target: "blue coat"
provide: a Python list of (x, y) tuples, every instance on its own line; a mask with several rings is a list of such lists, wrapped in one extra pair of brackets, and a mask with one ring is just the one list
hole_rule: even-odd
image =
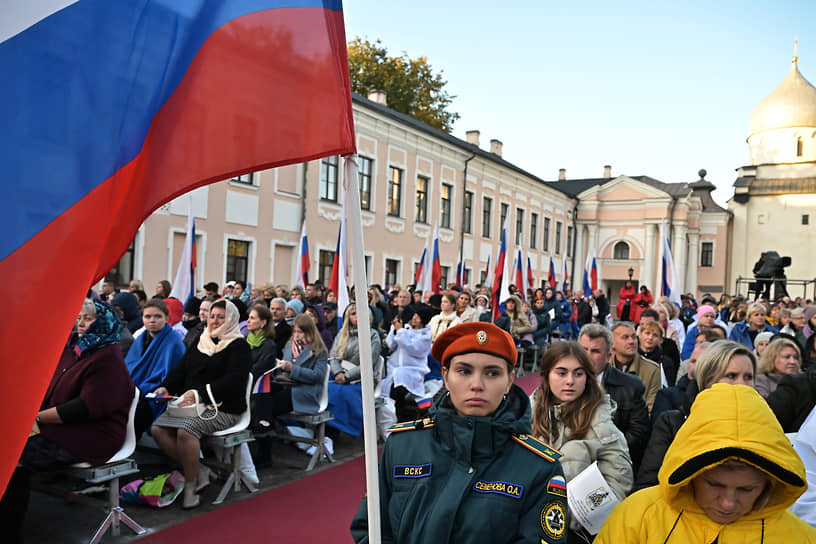
[(306, 346), (295, 360), (292, 356), (291, 343), (287, 343), (283, 351), (283, 360), (293, 361), (291, 377), (300, 383), (292, 388), (292, 403), (294, 411), (313, 415), (319, 411), (319, 405), (328, 366), (328, 355), (325, 351), (318, 355), (314, 355), (310, 346)]
[[(743, 321), (736, 323), (733, 327), (729, 335), (729, 339), (742, 344), (752, 350), (754, 349), (754, 345), (748, 333), (748, 324), (743, 319)], [(779, 332), (777, 328), (766, 323), (761, 332), (770, 332), (774, 334)]]

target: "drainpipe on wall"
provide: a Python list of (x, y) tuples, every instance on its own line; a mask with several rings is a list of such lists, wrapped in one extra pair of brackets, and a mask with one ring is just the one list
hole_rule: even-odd
[[(463, 185), (462, 194), (462, 206), (461, 215), (462, 219), (460, 227), (459, 254), (463, 260), (462, 264), (463, 268), (462, 273), (464, 284), (464, 262), (463, 249), (465, 230), (465, 211), (467, 179), (468, 163), (477, 156), (474, 154), (464, 161)], [(472, 205), (471, 208), (471, 221), (472, 219)]]
[(306, 216), (306, 210), (307, 182), (308, 162), (301, 163), (303, 167), (302, 174), (302, 192), (301, 221), (301, 226), (305, 220)]
[(570, 287), (574, 294), (575, 291), (574, 287), (575, 285), (575, 271), (576, 249), (578, 233), (577, 230), (577, 203), (572, 211), (573, 229), (572, 251), (571, 282)]

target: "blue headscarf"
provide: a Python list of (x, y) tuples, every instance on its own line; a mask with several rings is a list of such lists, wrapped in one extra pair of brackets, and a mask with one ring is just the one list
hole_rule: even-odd
[(93, 351), (107, 345), (118, 343), (120, 338), (120, 321), (119, 317), (109, 305), (103, 302), (95, 301), (94, 302), (97, 315), (96, 320), (91, 323), (85, 333), (81, 337), (72, 336), (72, 340), (73, 348), (77, 358), (81, 357), (87, 352)]

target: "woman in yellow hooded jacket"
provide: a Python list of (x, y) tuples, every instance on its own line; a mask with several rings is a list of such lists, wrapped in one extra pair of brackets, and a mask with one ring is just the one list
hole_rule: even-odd
[(805, 468), (770, 409), (758, 393), (748, 386), (716, 384), (700, 393), (694, 403), (689, 417), (670, 446), (658, 475), (659, 485), (636, 492), (615, 508), (595, 540), (595, 544), (646, 543), (764, 543), (816, 543), (816, 531), (787, 510), (806, 489)]

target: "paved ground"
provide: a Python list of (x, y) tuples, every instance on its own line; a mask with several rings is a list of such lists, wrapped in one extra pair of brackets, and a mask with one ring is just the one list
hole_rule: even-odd
[[(106, 513), (106, 494), (82, 495), (69, 499), (70, 491), (87, 487), (83, 482), (60, 477), (52, 480), (36, 479), (25, 523), (25, 542), (29, 544), (36, 543), (74, 544), (87, 543)], [(211, 504), (220, 490), (222, 482), (212, 484), (202, 492), (202, 506), (193, 510), (182, 510), (180, 497), (172, 506), (161, 509), (154, 509), (150, 507), (126, 505), (125, 511), (140, 524), (155, 531), (172, 526), (191, 518), (252, 496), (244, 489), (237, 493), (231, 491), (222, 505), (215, 506)], [(308, 473), (304, 471), (309, 458), (293, 445), (272, 439), (270, 443), (272, 461), (264, 466), (257, 466), (260, 480), (259, 492), (267, 491), (320, 471), (332, 465), (324, 462), (317, 465), (313, 471)], [(168, 458), (139, 449), (135, 457), (141, 471), (139, 478), (148, 478), (175, 468)], [(340, 463), (361, 455), (363, 450), (363, 439), (342, 434), (334, 440), (336, 462)], [(107, 536), (102, 542), (109, 543), (124, 543), (136, 540), (134, 534), (123, 525), (120, 537)]]

